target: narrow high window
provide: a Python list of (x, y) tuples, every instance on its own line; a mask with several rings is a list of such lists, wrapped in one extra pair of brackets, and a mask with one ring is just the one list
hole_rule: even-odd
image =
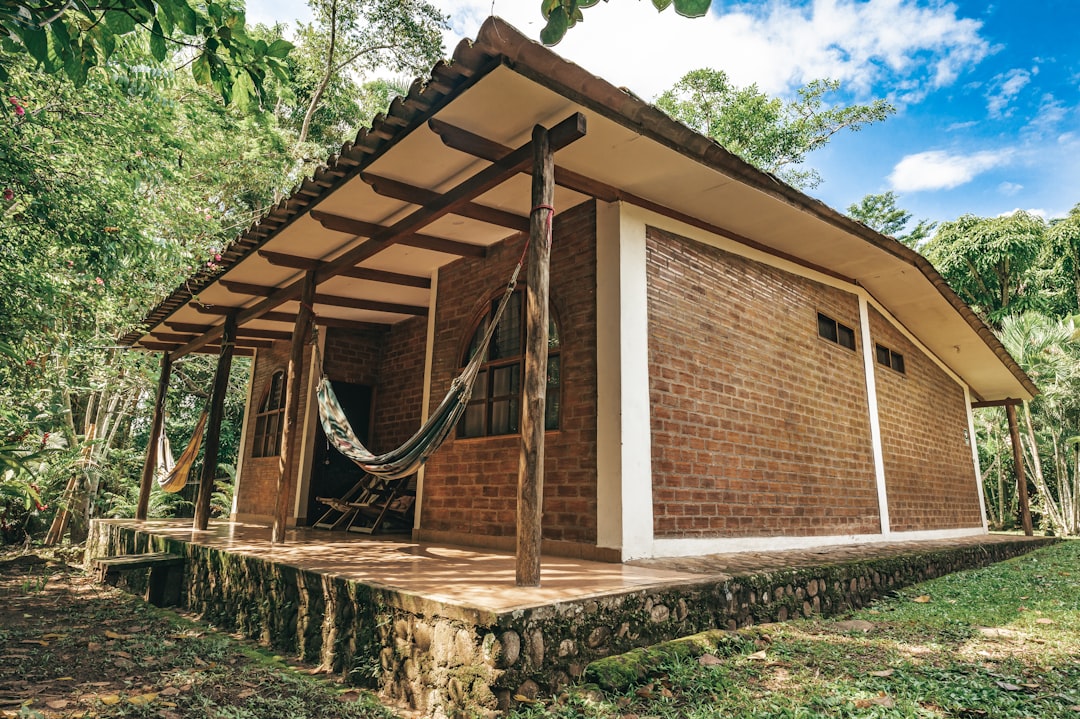
[[(479, 371), (471, 399), (458, 426), (458, 437), (479, 437), (519, 433), (525, 349), (525, 310), (524, 293), (519, 290), (513, 294), (489, 346), (485, 360)], [(561, 397), (560, 335), (553, 315), (549, 313), (548, 369), (545, 426), (549, 430), (559, 429)], [(480, 320), (474, 330), (461, 364), (465, 365), (474, 354), (493, 318), (499, 300), (495, 300)]]
[(286, 389), (285, 371), (280, 370), (274, 373), (266, 389), (256, 417), (253, 452), (252, 457), (268, 457), (280, 455), (281, 442), (284, 420)]
[(818, 327), (819, 335), (823, 338), (844, 347), (852, 350), (856, 349), (855, 331), (851, 328), (822, 313), (818, 313)]
[(876, 344), (875, 349), (877, 362), (900, 373), (905, 373), (905, 364), (903, 355), (892, 350), (885, 346), (880, 344)]

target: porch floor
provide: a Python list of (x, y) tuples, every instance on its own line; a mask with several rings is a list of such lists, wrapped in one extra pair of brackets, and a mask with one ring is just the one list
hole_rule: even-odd
[(803, 568), (1016, 541), (1046, 542), (1042, 537), (1028, 538), (1001, 534), (979, 535), (952, 539), (828, 546), (802, 550), (718, 554), (699, 557), (666, 558), (618, 564), (544, 555), (540, 588), (518, 587), (515, 583), (515, 556), (510, 552), (414, 541), (404, 535), (371, 536), (306, 528), (289, 529), (284, 545), (271, 544), (271, 528), (266, 524), (213, 521), (205, 532), (192, 529), (190, 520), (99, 520), (112, 524), (183, 542), (265, 559), (273, 562), (423, 597), (427, 600), (455, 606), (501, 613), (641, 589), (701, 582), (705, 577), (715, 580), (792, 568)]

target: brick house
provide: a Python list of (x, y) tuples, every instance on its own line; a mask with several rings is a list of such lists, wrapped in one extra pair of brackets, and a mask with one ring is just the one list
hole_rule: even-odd
[[(147, 316), (148, 331), (124, 340), (177, 357), (220, 344), (224, 315), (237, 316), (237, 347), (254, 355), (233, 518), (269, 522), (275, 515), (290, 331), (301, 310), (297, 278), (333, 266), (313, 299), (319, 353), (358, 431), (375, 451), (387, 451), (410, 436), (460, 371), (522, 251), (530, 212), (528, 179), (515, 168), (466, 198), (463, 188), (529, 139), (531, 129), (582, 113), (586, 135), (557, 152), (550, 286), (551, 327), (543, 503), (545, 552), (610, 560), (977, 534), (986, 532), (971, 405), (1029, 398), (1038, 391), (990, 332), (921, 256), (743, 162), (635, 97), (535, 44), (501, 21), (490, 18), (474, 43), (466, 43), (317, 172), (229, 247), (218, 270), (195, 275)], [(413, 539), (500, 548), (514, 546), (524, 312), (515, 299), (502, 323), (465, 416), (416, 478)], [(344, 491), (356, 474), (328, 452), (314, 408), (315, 352), (303, 349), (297, 452), (283, 479), (290, 523), (309, 524), (320, 510), (313, 497)], [(452, 195), (457, 203), (420, 225), (408, 221)]]

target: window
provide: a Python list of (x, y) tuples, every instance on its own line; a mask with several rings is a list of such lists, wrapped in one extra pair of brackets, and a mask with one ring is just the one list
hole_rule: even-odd
[(905, 364), (903, 355), (892, 350), (880, 344), (875, 344), (876, 356), (877, 362), (898, 372), (905, 373)]
[(284, 420), (286, 389), (285, 371), (279, 370), (272, 376), (256, 415), (255, 434), (252, 457), (272, 457), (280, 454)]
[[(479, 371), (471, 399), (458, 426), (458, 437), (477, 437), (516, 434), (520, 428), (521, 398), (524, 374), (525, 330), (525, 309), (524, 293), (519, 290), (513, 294), (488, 348), (486, 358)], [(559, 332), (553, 316), (549, 314), (548, 371), (545, 428), (549, 430), (558, 429), (561, 403), (560, 391), (561, 377)], [(491, 305), (476, 327), (462, 361), (462, 367), (472, 357), (494, 317), (501, 295)]]
[(830, 341), (852, 350), (856, 350), (855, 331), (851, 328), (842, 324), (824, 314), (818, 313), (818, 325), (819, 335), (823, 338)]

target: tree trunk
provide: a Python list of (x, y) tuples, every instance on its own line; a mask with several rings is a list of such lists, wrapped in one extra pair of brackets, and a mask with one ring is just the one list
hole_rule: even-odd
[(136, 513), (136, 519), (143, 520), (147, 518), (149, 499), (158, 458), (158, 438), (164, 430), (164, 409), (172, 367), (172, 360), (168, 352), (162, 352), (161, 367), (155, 398), (150, 435), (141, 476), (140, 489)]
[(298, 147), (307, 141), (313, 116), (319, 106), (323, 94), (330, 81), (335, 70), (335, 58), (337, 34), (337, 24), (336, 26), (338, 4), (337, 0), (332, 0), (330, 11), (330, 33), (326, 63), (324, 72), (310, 100), (304, 116), (301, 129), (296, 143)]
[(196, 530), (207, 530), (209, 518), (211, 501), (217, 470), (218, 453), (220, 445), (220, 431), (224, 408), (224, 402), (228, 387), (231, 363), (236, 337), (236, 314), (229, 314), (225, 320), (220, 354), (216, 369), (205, 439), (203, 464), (196, 502), (193, 525)]
[[(1026, 536), (1033, 536), (1033, 530), (1027, 494), (1027, 483), (1024, 471), (1023, 456), (1023, 449), (1021, 444), (1015, 408), (1013, 404), (1007, 404), (1006, 409), (1013, 450), (1022, 525)], [(1041, 466), (1038, 462), (1038, 450), (1037, 445), (1034, 449), (1035, 464), (1037, 468), (1036, 473), (1041, 475)], [(1035, 438), (1032, 431), (1032, 440)], [(1030, 421), (1028, 425), (1030, 431)]]

